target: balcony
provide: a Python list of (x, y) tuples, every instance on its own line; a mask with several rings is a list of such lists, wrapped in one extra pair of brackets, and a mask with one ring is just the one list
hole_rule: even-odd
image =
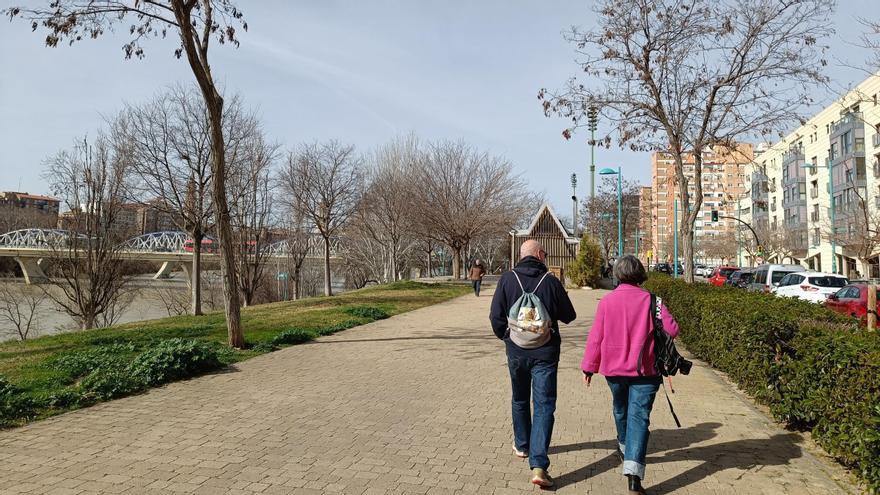
[(872, 144), (874, 148), (880, 148), (880, 133), (875, 133), (872, 137)]
[(819, 212), (815, 211), (812, 211), (810, 215), (810, 220), (813, 222), (818, 222), (820, 218), (820, 216)]
[(818, 194), (818, 189), (811, 189), (810, 193), (810, 197), (811, 199), (815, 199), (818, 198), (819, 192)]
[(863, 125), (863, 113), (859, 112), (850, 112), (845, 115), (837, 122), (832, 125), (830, 130), (831, 138), (834, 139), (846, 131)]

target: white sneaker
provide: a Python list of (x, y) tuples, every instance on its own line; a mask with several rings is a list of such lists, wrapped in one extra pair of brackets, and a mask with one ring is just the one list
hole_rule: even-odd
[(514, 455), (519, 458), (523, 459), (528, 458), (528, 452), (526, 451), (521, 451), (517, 449), (515, 445), (512, 446), (512, 447)]

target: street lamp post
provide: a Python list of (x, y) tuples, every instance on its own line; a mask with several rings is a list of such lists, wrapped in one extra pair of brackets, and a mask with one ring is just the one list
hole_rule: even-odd
[[(836, 230), (834, 196), (833, 197), (834, 187), (834, 183), (832, 165), (829, 157), (826, 161), (825, 167), (828, 171), (829, 178), (828, 187), (830, 207), (830, 211), (832, 230), (831, 238), (832, 252), (831, 264), (832, 268), (832, 273), (837, 273), (836, 246)], [(800, 165), (801, 168), (812, 168), (817, 165), (811, 163), (809, 164), (805, 163)]]
[(595, 195), (595, 132), (597, 128), (598, 116), (598, 109), (594, 106), (590, 106), (588, 113), (588, 127), (591, 133), (590, 145), (591, 149), (591, 162), (590, 166), (591, 190), (590, 198), (593, 199)]
[(577, 177), (575, 173), (571, 173), (571, 180), (572, 194), (571, 198), (573, 202), (572, 219), (573, 236), (578, 237), (578, 225), (577, 198), (576, 193), (577, 181)]
[(617, 191), (618, 213), (618, 258), (622, 257), (623, 253), (623, 243), (622, 220), (622, 183), (621, 185), (622, 178), (621, 167), (618, 167), (616, 171), (610, 168), (604, 168), (598, 173), (601, 175), (617, 175)]

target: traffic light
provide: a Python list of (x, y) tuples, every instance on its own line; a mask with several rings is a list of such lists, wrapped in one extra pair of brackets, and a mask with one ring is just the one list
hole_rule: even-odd
[(713, 222), (717, 222), (719, 219), (719, 214), (717, 210), (712, 210), (711, 213), (711, 221)]

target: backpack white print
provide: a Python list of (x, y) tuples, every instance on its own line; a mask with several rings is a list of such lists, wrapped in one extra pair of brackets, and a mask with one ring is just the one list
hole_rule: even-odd
[(534, 349), (544, 345), (550, 340), (552, 332), (552, 321), (540, 299), (535, 293), (549, 272), (546, 272), (532, 292), (526, 292), (517, 273), (513, 271), (523, 293), (514, 303), (508, 314), (508, 322), (509, 336), (512, 342), (523, 349)]

